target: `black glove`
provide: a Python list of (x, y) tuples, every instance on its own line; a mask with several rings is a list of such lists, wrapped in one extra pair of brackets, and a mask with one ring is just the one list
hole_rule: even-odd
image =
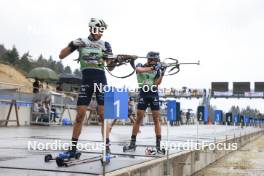
[(84, 47), (86, 45), (81, 39), (77, 39), (72, 41), (72, 45), (77, 48), (82, 47)]
[(158, 71), (161, 67), (162, 66), (158, 63), (159, 64), (156, 64), (152, 66), (154, 68), (152, 69)]

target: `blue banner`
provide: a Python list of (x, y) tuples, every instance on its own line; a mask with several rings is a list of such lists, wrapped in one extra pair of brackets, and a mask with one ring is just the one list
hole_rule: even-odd
[(223, 113), (222, 110), (215, 110), (214, 113), (214, 121), (217, 122), (221, 122), (223, 117)]
[(120, 89), (111, 87), (109, 90), (104, 92), (104, 118), (107, 119), (128, 119), (128, 100), (129, 98), (127, 89), (119, 88)]
[(249, 117), (248, 116), (244, 116), (244, 122), (245, 124), (249, 124)]
[(234, 119), (234, 123), (237, 124), (239, 123), (239, 115), (238, 114), (234, 114), (233, 119)]
[(204, 107), (204, 121), (206, 125), (208, 122), (209, 114), (208, 110), (208, 106), (207, 103)]
[(176, 119), (176, 101), (174, 100), (168, 100), (167, 103), (167, 120), (170, 121), (175, 121)]

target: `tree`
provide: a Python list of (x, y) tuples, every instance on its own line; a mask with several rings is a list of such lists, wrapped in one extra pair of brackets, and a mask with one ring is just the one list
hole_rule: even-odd
[(24, 53), (19, 61), (19, 64), (17, 66), (21, 69), (27, 73), (29, 73), (32, 68), (32, 63), (30, 61), (31, 56), (30, 56), (29, 52), (25, 53)]
[(64, 67), (61, 61), (57, 62), (56, 63), (56, 68), (57, 72), (55, 72), (59, 74), (64, 72)]
[(74, 72), (74, 74), (78, 76), (82, 76), (82, 74), (80, 70), (79, 69), (75, 69)]
[(4, 55), (3, 53), (3, 57), (4, 61), (13, 65), (17, 64), (19, 60), (19, 54), (15, 46), (13, 46), (12, 50), (8, 50)]
[(68, 66), (66, 66), (64, 70), (64, 73), (67, 73), (72, 74), (71, 68)]
[(42, 54), (38, 57), (37, 64), (36, 63), (37, 67), (49, 67), (48, 61), (44, 58)]
[(7, 51), (4, 46), (5, 45), (0, 45), (0, 59), (1, 61), (1, 56), (5, 54)]
[(255, 109), (253, 109), (249, 106), (248, 106), (244, 109), (242, 109), (241, 113), (244, 115), (252, 117), (254, 117), (258, 116), (259, 112), (260, 114), (259, 110)]
[(48, 67), (57, 73), (58, 73), (58, 70), (56, 66), (56, 61), (53, 60), (52, 56), (50, 56), (48, 62), (47, 60), (48, 64)]
[(234, 106), (234, 105), (230, 108), (229, 112), (231, 112), (233, 114), (240, 114), (240, 110), (238, 106)]

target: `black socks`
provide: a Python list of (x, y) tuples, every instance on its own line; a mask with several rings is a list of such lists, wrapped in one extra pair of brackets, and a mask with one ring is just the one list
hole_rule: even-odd
[(75, 152), (76, 152), (77, 148), (78, 139), (76, 138), (72, 138), (71, 150)]
[(160, 147), (161, 135), (157, 135), (156, 138), (156, 148), (159, 149), (160, 149)]
[(130, 146), (131, 145), (135, 145), (136, 141), (136, 135), (132, 135), (131, 138)]

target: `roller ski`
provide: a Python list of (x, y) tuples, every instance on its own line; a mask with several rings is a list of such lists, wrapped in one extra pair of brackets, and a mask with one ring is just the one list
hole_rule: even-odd
[(57, 162), (58, 167), (69, 167), (75, 165), (83, 164), (85, 163), (89, 163), (97, 161), (101, 161), (101, 163), (103, 163), (102, 159), (103, 160), (102, 156), (93, 156), (95, 157), (91, 157), (78, 160), (71, 160), (65, 161), (67, 160), (56, 160)]
[(156, 147), (156, 148), (151, 147), (147, 147), (145, 151), (145, 155), (165, 155), (166, 154), (166, 150), (165, 149), (161, 149)]
[(52, 160), (56, 160), (57, 163), (57, 160), (63, 160), (67, 161), (73, 159), (79, 159), (81, 155), (81, 153), (77, 151), (76, 152), (70, 151), (66, 151), (68, 152), (64, 152), (58, 153), (60, 154), (56, 157), (54, 157), (50, 154), (45, 155), (44, 160), (46, 162), (48, 162)]

